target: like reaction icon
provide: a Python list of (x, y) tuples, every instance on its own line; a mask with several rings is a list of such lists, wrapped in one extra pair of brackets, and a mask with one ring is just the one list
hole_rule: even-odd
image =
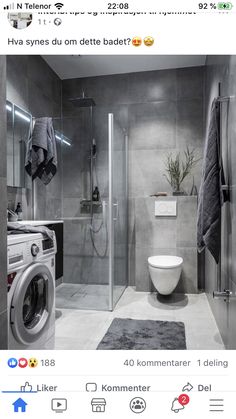
[(16, 358), (9, 358), (8, 361), (8, 366), (11, 368), (16, 368), (18, 364), (18, 362)]

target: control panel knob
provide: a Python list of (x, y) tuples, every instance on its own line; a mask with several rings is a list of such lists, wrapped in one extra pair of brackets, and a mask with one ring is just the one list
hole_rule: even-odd
[(38, 252), (39, 254), (39, 250), (40, 250), (38, 245), (34, 244), (32, 244), (31, 249), (31, 253), (34, 257), (37, 256)]

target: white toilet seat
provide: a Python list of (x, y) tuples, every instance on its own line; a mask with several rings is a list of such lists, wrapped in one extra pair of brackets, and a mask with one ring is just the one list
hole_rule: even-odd
[(148, 258), (148, 264), (155, 268), (166, 269), (170, 269), (179, 267), (183, 264), (183, 260), (181, 257), (175, 256), (163, 255), (160, 255), (156, 256), (152, 256)]

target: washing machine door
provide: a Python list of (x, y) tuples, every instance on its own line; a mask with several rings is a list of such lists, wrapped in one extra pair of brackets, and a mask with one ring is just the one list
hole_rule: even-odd
[(36, 263), (27, 268), (23, 273), (19, 279), (12, 298), (10, 312), (10, 318), (12, 330), (15, 338), (18, 342), (26, 345), (37, 341), (44, 332), (48, 322), (53, 313), (55, 294), (55, 288), (54, 279), (50, 271), (46, 265), (40, 263)]

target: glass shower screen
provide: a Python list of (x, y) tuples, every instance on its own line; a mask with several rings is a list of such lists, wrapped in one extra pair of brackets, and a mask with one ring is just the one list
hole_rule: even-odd
[(128, 215), (127, 206), (128, 199), (127, 170), (127, 136), (112, 112), (108, 116), (109, 155), (109, 245), (109, 309), (113, 310), (116, 304), (127, 286), (127, 255), (128, 251), (127, 246), (127, 219)]
[[(57, 308), (79, 309), (86, 310), (113, 310), (127, 285), (127, 138), (124, 131), (121, 127), (120, 118), (123, 108), (115, 108), (113, 113), (109, 113), (108, 106), (98, 106), (74, 109), (69, 107), (63, 118), (63, 136), (67, 138), (70, 145), (62, 142), (62, 175), (63, 181), (62, 218), (64, 222), (64, 270), (63, 283), (57, 287)], [(100, 195), (94, 197), (92, 191), (97, 187)]]

